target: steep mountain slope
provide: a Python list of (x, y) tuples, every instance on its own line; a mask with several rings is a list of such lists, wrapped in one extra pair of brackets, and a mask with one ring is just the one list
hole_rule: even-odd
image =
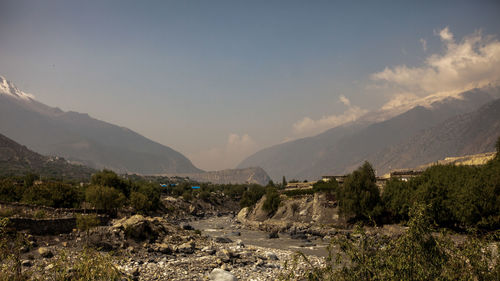
[(74, 112), (66, 112), (47, 106), (36, 101), (18, 89), (10, 82), (0, 76), (0, 133), (5, 135), (39, 153), (46, 155), (58, 155), (72, 161), (76, 161), (94, 168), (109, 168), (121, 173), (128, 172), (148, 174), (169, 173), (196, 173), (201, 172), (188, 159), (178, 152), (168, 147), (150, 140), (128, 129), (94, 119), (87, 115)]
[(90, 179), (91, 174), (96, 172), (92, 169), (84, 166), (71, 164), (59, 157), (46, 157), (34, 152), (6, 137), (0, 134), (0, 176), (11, 175), (24, 175), (29, 172), (39, 174), (43, 177), (52, 177), (69, 179), (88, 180)]
[[(266, 172), (262, 168), (256, 167), (250, 167), (252, 168), (236, 169), (230, 169), (218, 171), (211, 171), (202, 173), (182, 174), (175, 174), (175, 176), (187, 177), (198, 182), (209, 182), (215, 184), (244, 184), (248, 183), (253, 184), (258, 184), (264, 186), (268, 184), (270, 180), (270, 178)], [(174, 176), (173, 174), (168, 176)]]
[(434, 162), (449, 156), (461, 156), (489, 152), (495, 150), (495, 143), (500, 135), (500, 98), (485, 105), (476, 111), (469, 113), (453, 117), (431, 128), (423, 130), (410, 138), (396, 145), (390, 147), (368, 157), (368, 160), (372, 162), (379, 172), (384, 173), (388, 172), (392, 167), (405, 168), (412, 168), (427, 163)]
[(328, 130), (316, 136), (302, 139), (274, 146), (260, 151), (244, 160), (238, 167), (260, 166), (268, 172), (272, 179), (280, 179), (284, 174), (287, 178), (312, 179), (317, 178), (324, 174), (342, 174), (350, 171), (359, 163), (367, 159), (367, 157), (409, 138), (422, 130), (436, 125), (453, 116), (473, 111), (494, 98), (484, 90), (473, 90), (464, 93), (458, 98), (449, 98), (433, 103), (428, 107), (417, 106), (408, 111), (384, 121), (372, 123), (365, 119), (361, 122), (348, 124)]

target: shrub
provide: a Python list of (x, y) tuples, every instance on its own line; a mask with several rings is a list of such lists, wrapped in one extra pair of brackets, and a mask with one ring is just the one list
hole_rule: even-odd
[(108, 281), (121, 280), (122, 276), (119, 270), (114, 264), (110, 255), (106, 253), (104, 254), (89, 248), (85, 248), (81, 251), (72, 259), (69, 259), (68, 255), (63, 251), (58, 253), (53, 263), (54, 265), (49, 271), (48, 275), (51, 276), (51, 280), (61, 281), (66, 280), (81, 280)]
[(188, 202), (192, 201), (193, 198), (192, 193), (193, 192), (188, 191), (184, 191), (184, 193), (182, 195), (183, 199)]
[(78, 229), (82, 231), (89, 232), (89, 230), (95, 227), (100, 225), (101, 222), (97, 215), (93, 214), (76, 214), (76, 225)]
[(58, 208), (67, 208), (78, 207), (82, 201), (83, 197), (79, 188), (71, 185), (60, 182), (49, 182), (38, 185), (34, 185), (26, 189), (23, 194), (21, 201), (26, 203), (38, 205), (48, 206)]
[(85, 195), (86, 201), (93, 205), (96, 209), (103, 209), (108, 211), (117, 209), (123, 205), (126, 199), (124, 195), (119, 191), (111, 187), (96, 185), (92, 185), (87, 188)]
[(209, 192), (205, 190), (204, 190), (200, 192), (198, 196), (199, 196), (200, 199), (206, 202), (209, 202), (210, 200), (211, 195), (210, 192)]
[(329, 253), (326, 265), (319, 267), (309, 263), (311, 267), (305, 273), (297, 275), (295, 269), (300, 258), (307, 260), (305, 255), (299, 253), (288, 270), (281, 276), (282, 280), (411, 280), (497, 280), (500, 275), (500, 261), (491, 246), (491, 241), (468, 237), (464, 244), (456, 244), (446, 235), (437, 236), (432, 234), (428, 209), (422, 205), (416, 205), (410, 212), (409, 229), (402, 235), (397, 238), (391, 239), (389, 237), (369, 236), (359, 227), (355, 230), (357, 239), (352, 239), (342, 236), (333, 239), (328, 249)]
[(91, 176), (91, 185), (97, 185), (115, 188), (121, 192), (127, 197), (129, 197), (131, 189), (131, 185), (130, 181), (127, 181), (119, 177), (115, 172), (105, 169)]
[(242, 197), (240, 201), (240, 207), (244, 208), (245, 207), (250, 207), (255, 205), (262, 197), (266, 192), (266, 189), (261, 186), (255, 185), (254, 186), (250, 186), (247, 190), (243, 192)]
[(266, 211), (271, 214), (275, 213), (278, 209), (281, 201), (280, 196), (276, 189), (274, 188), (268, 188), (266, 195), (265, 201), (263, 203), (263, 210)]
[(284, 191), (284, 194), (289, 197), (302, 196), (306, 195), (310, 195), (314, 194), (314, 190), (312, 189), (292, 189), (294, 190), (290, 190)]
[(153, 203), (149, 201), (147, 196), (139, 192), (132, 192), (130, 196), (130, 201), (131, 205), (136, 211), (141, 212), (146, 212), (150, 210)]

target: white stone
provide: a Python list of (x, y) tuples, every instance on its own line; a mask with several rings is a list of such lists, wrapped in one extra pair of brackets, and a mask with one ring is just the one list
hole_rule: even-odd
[(211, 272), (209, 276), (209, 280), (218, 281), (237, 281), (238, 279), (231, 273), (221, 269), (217, 268)]

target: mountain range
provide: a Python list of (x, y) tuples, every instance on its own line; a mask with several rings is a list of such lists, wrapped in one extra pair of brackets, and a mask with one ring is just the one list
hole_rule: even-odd
[(135, 173), (148, 174), (171, 173), (198, 173), (203, 172), (194, 166), (189, 159), (171, 148), (150, 140), (131, 130), (92, 118), (88, 115), (71, 111), (67, 112), (48, 106), (37, 101), (31, 96), (21, 91), (11, 82), (0, 76), (0, 133), (37, 152), (44, 155), (63, 157), (70, 161), (82, 164), (96, 169), (107, 168), (120, 173)]
[(91, 175), (96, 170), (80, 165), (72, 164), (60, 157), (47, 157), (34, 152), (10, 139), (5, 136), (0, 134), (0, 176), (8, 176), (12, 175), (21, 176), (31, 172), (46, 178), (59, 178), (81, 180), (88, 181)]
[[(324, 175), (344, 174), (352, 171), (366, 160), (371, 162), (379, 175), (386, 173), (392, 169), (411, 168), (449, 156), (457, 156), (485, 152), (494, 150), (494, 144), (500, 133), (499, 127), (500, 117), (500, 103), (497, 99), (500, 95), (500, 89), (496, 88), (490, 89), (476, 89), (462, 93), (454, 97), (447, 97), (422, 106), (416, 106), (402, 113), (381, 121), (364, 117), (357, 121), (330, 129), (318, 135), (288, 142), (263, 149), (248, 157), (239, 164), (238, 168), (260, 166), (268, 172), (272, 179), (277, 180), (284, 176), (289, 179), (316, 179)], [(368, 117), (377, 116), (371, 112)]]

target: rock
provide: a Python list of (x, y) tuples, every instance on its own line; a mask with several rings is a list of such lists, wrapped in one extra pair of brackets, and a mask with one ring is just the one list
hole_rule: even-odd
[(203, 248), (202, 251), (210, 255), (214, 255), (216, 252), (216, 250), (209, 246), (207, 246)]
[(44, 268), (47, 272), (48, 271), (54, 268), (54, 264), (49, 264)]
[(230, 239), (226, 237), (218, 237), (214, 238), (214, 241), (218, 243), (230, 243), (234, 242)]
[(241, 232), (237, 231), (230, 233), (231, 236), (241, 236)]
[(217, 269), (213, 269), (209, 276), (209, 280), (218, 281), (237, 281), (238, 279), (231, 273), (222, 269), (216, 268)]
[(187, 224), (183, 224), (185, 223), (181, 224), (181, 228), (185, 230), (194, 230), (194, 229), (191, 225)]
[(41, 247), (38, 249), (38, 253), (39, 253), (41, 257), (48, 258), (50, 258), (54, 256), (51, 250), (45, 247)]
[(21, 263), (22, 266), (27, 267), (31, 267), (33, 264), (31, 260), (23, 260)]
[(195, 243), (192, 241), (188, 242), (187, 242), (178, 246), (177, 247), (177, 251), (182, 253), (191, 254), (194, 252), (195, 247)]
[(223, 249), (217, 252), (217, 256), (224, 262), (226, 263), (230, 261), (234, 256), (234, 253), (233, 253), (226, 249)]
[(242, 248), (246, 246), (245, 245), (242, 241), (243, 240), (237, 240), (236, 242), (237, 246), (242, 247)]
[(162, 243), (157, 246), (157, 251), (162, 253), (163, 254), (171, 254), (172, 252), (172, 250), (170, 246), (166, 244)]
[(278, 258), (276, 254), (272, 252), (266, 252), (265, 255), (267, 258), (267, 259), (272, 260), (278, 260)]
[(136, 277), (140, 275), (139, 268), (135, 268), (135, 269), (132, 273), (133, 276)]
[(123, 230), (126, 236), (134, 239), (138, 241), (143, 241), (147, 239), (152, 240), (156, 240), (163, 237), (170, 232), (168, 228), (168, 224), (163, 218), (155, 217), (153, 218), (149, 217), (145, 217), (141, 215), (135, 215), (130, 217), (119, 220), (114, 223), (112, 227), (114, 230), (119, 229)]
[(68, 242), (64, 241), (66, 242), (63, 242), (61, 243), (63, 247), (67, 247), (68, 246)]
[(300, 232), (298, 233), (292, 233), (291, 236), (292, 239), (300, 239), (305, 240), (307, 239), (307, 235), (304, 233)]
[(270, 239), (274, 239), (279, 238), (278, 232), (276, 231), (274, 231), (270, 233), (269, 232), (268, 237)]

